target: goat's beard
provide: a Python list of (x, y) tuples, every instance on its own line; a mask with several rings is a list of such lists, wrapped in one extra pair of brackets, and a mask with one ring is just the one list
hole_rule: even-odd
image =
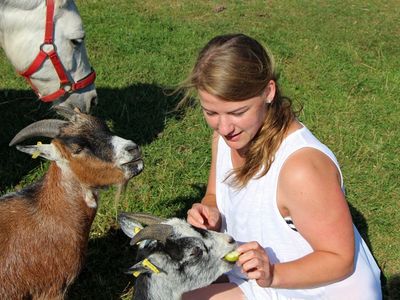
[(114, 199), (115, 208), (118, 208), (119, 201), (121, 197), (122, 194), (125, 193), (128, 182), (128, 180), (127, 180), (122, 183), (116, 185), (117, 188)]

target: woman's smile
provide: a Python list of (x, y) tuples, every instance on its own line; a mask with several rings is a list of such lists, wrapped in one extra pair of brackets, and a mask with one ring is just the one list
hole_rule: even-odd
[(231, 142), (235, 142), (239, 141), (241, 133), (243, 132), (241, 130), (240, 132), (233, 134), (226, 135), (224, 136), (226, 140)]

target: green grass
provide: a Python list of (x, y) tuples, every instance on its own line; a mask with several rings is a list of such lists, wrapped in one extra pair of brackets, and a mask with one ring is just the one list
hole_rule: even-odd
[[(130, 182), (125, 193), (118, 203), (114, 203), (114, 189), (102, 192), (100, 207), (92, 228), (87, 261), (84, 270), (70, 290), (69, 299), (128, 299), (131, 292), (133, 278), (121, 272), (133, 263), (133, 254), (127, 239), (117, 227), (115, 217), (118, 210), (146, 211), (162, 216), (184, 216), (192, 203), (199, 200), (204, 192), (210, 160), (210, 132), (197, 109), (190, 109), (180, 115), (170, 112), (179, 99), (164, 93), (186, 77), (195, 59), (198, 50), (212, 37), (218, 34), (233, 32), (243, 32), (260, 40), (273, 51), (281, 74), (280, 82), (286, 95), (305, 106), (300, 119), (325, 143), (335, 152), (341, 165), (345, 180), (348, 200), (357, 226), (370, 246), (386, 278), (384, 292), (387, 299), (400, 299), (400, 239), (399, 136), (397, 126), (400, 113), (400, 61), (398, 57), (398, 44), (400, 7), (397, 0), (381, 1), (171, 1), (141, 1), (121, 0), (113, 3), (97, 0), (77, 0), (87, 33), (86, 43), (91, 61), (98, 74), (96, 82), (100, 104), (94, 113), (108, 120), (117, 134), (135, 140), (143, 148), (145, 163), (145, 171)], [(5, 192), (26, 184), (39, 177), (45, 171), (47, 164), (29, 157), (7, 146), (16, 131), (33, 121), (50, 116), (46, 104), (40, 104), (22, 79), (17, 76), (1, 52), (0, 57), (0, 115), (2, 122), (0, 129), (0, 191)], [(220, 12), (213, 11), (218, 6), (226, 7)]]

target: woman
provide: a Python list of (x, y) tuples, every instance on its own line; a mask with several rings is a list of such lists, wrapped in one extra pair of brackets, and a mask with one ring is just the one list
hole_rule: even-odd
[(345, 198), (341, 171), (333, 153), (315, 138), (309, 130), (297, 119), (290, 100), (280, 94), (272, 58), (257, 41), (243, 34), (215, 36), (201, 51), (191, 74), (183, 86), (189, 96), (192, 91), (197, 91), (206, 122), (213, 130), (211, 166), (206, 194), (200, 203), (195, 203), (188, 212), (187, 220), (192, 225), (213, 230), (226, 232), (238, 241), (240, 257), (234, 270), (228, 274), (226, 282), (221, 282), (184, 294), (183, 299), (381, 299), (380, 271), (369, 250), (352, 223), (350, 212)]

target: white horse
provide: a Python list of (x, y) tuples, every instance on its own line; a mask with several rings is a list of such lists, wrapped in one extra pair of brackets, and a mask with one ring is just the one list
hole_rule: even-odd
[(91, 106), (97, 104), (97, 96), (94, 84), (95, 74), (89, 63), (84, 42), (85, 33), (83, 29), (81, 17), (73, 0), (0, 0), (0, 45), (3, 49), (7, 57), (18, 73), (26, 78), (40, 99), (45, 102), (53, 102), (53, 106), (78, 107), (81, 111), (89, 112)]

